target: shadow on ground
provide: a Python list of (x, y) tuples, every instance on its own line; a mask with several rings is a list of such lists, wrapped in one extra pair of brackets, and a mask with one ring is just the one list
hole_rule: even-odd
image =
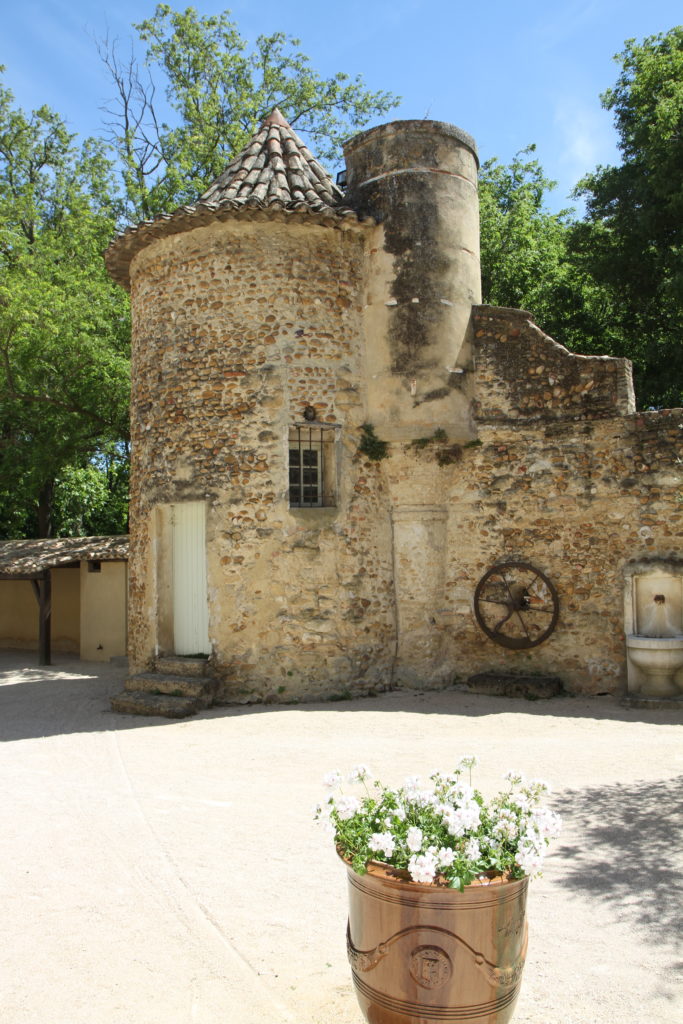
[(609, 906), (616, 918), (647, 934), (650, 942), (680, 942), (683, 937), (681, 907), (683, 903), (683, 878), (680, 868), (680, 855), (683, 826), (683, 775), (669, 780), (605, 786), (566, 792), (556, 798), (553, 806), (571, 825), (573, 840), (554, 850), (554, 856), (563, 866), (557, 885)]
[[(0, 742), (62, 734), (178, 725), (176, 720), (111, 713), (109, 699), (123, 687), (126, 670), (103, 663), (82, 662), (72, 657), (56, 655), (54, 665), (42, 668), (31, 663), (32, 653), (22, 659), (21, 652), (0, 652)], [(398, 701), (403, 712), (430, 715), (449, 715), (478, 718), (509, 714), (670, 725), (683, 722), (683, 711), (653, 711), (621, 707), (617, 697), (561, 697), (548, 700), (491, 697), (472, 693), (459, 687), (437, 691), (390, 691), (373, 696), (302, 703), (273, 703), (217, 706), (200, 713), (200, 717), (233, 717), (246, 715), (333, 712), (341, 715), (361, 713), (396, 713)]]

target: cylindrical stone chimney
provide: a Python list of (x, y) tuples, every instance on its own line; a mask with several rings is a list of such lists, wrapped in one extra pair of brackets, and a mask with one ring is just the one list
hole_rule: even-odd
[(368, 361), (368, 416), (391, 437), (413, 437), (433, 426), (451, 429), (451, 434), (467, 436), (469, 428), (466, 374), (470, 356), (468, 337), (472, 305), (481, 302), (476, 144), (471, 137), (453, 125), (425, 120), (391, 122), (353, 137), (344, 148), (347, 167), (347, 201), (359, 214), (372, 216), (378, 223), (379, 239), (370, 252), (366, 314)]

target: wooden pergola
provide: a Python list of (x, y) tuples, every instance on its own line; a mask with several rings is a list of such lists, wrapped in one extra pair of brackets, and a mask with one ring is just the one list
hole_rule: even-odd
[(0, 581), (30, 580), (38, 605), (39, 665), (50, 665), (51, 659), (52, 569), (72, 565), (81, 561), (119, 561), (128, 559), (128, 536), (115, 536), (111, 537), (91, 537), (57, 538), (0, 541)]

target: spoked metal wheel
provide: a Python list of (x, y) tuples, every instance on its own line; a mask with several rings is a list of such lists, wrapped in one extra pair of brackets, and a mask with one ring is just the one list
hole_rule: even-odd
[(488, 637), (502, 646), (512, 649), (532, 648), (544, 642), (552, 633), (557, 623), (559, 612), (559, 600), (554, 586), (542, 572), (530, 564), (522, 562), (507, 562), (495, 566), (486, 572), (477, 585), (474, 598), (474, 608), (477, 621)]

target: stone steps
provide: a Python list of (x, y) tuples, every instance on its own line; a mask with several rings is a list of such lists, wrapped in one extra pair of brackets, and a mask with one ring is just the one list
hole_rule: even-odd
[(158, 672), (151, 672), (128, 676), (123, 689), (128, 692), (140, 691), (154, 694), (181, 697), (189, 697), (199, 700), (207, 700), (205, 706), (209, 706), (213, 699), (214, 681), (203, 677), (181, 676)]
[(139, 673), (127, 677), (123, 691), (111, 699), (111, 709), (122, 714), (153, 715), (171, 718), (185, 718), (211, 706), (215, 697), (217, 682), (209, 676), (207, 658), (164, 657), (156, 660), (156, 671)]
[(156, 672), (168, 675), (176, 675), (186, 677), (206, 677), (208, 670), (208, 660), (205, 658), (196, 658), (176, 656), (164, 656), (156, 659), (155, 666)]
[(174, 719), (181, 719), (194, 715), (200, 710), (201, 706), (195, 698), (152, 693), (145, 691), (133, 691), (125, 690), (120, 694), (111, 698), (110, 704), (113, 711), (126, 714), (153, 716), (159, 716)]

